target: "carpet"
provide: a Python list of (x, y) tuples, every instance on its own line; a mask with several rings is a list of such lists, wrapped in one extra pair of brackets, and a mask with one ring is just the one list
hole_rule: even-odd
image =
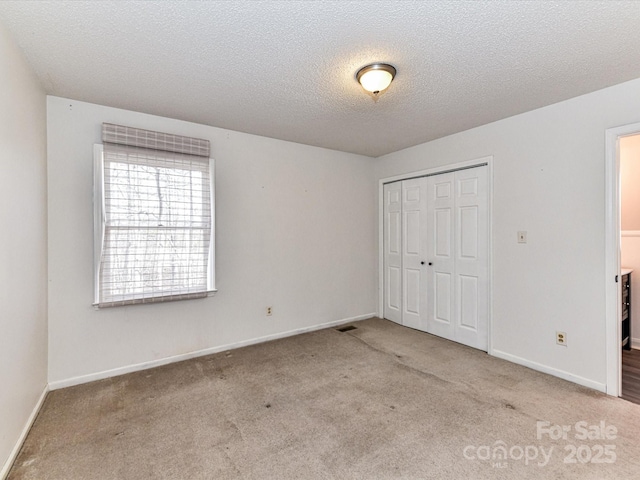
[(356, 328), (345, 332), (327, 329), (50, 392), (9, 475), (9, 479), (407, 479), (640, 479), (640, 406), (490, 356), (483, 352), (377, 318), (352, 323)]

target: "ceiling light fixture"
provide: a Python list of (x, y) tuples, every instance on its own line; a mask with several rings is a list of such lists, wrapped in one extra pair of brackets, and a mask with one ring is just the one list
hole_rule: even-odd
[(358, 81), (365, 90), (371, 93), (375, 96), (389, 87), (396, 74), (396, 69), (391, 65), (383, 63), (373, 63), (362, 68), (357, 72), (356, 77)]

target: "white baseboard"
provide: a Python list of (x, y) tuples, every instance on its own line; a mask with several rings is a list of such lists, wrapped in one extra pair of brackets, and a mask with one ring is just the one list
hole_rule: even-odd
[(562, 370), (557, 369), (513, 355), (498, 350), (492, 349), (491, 354), (496, 357), (551, 375), (574, 383), (606, 393), (606, 384), (598, 382), (578, 376)]
[(49, 391), (48, 386), (45, 386), (21, 433), (17, 441), (8, 458), (0, 471), (0, 479), (4, 480), (7, 476), (17, 457), (29, 431), (38, 414)]
[(368, 318), (375, 317), (377, 313), (370, 313), (353, 317), (333, 321), (317, 325), (292, 330), (224, 345), (218, 346), (196, 351), (155, 360), (131, 365), (57, 381), (53, 381), (49, 382), (49, 389), (54, 390), (77, 385), (156, 367), (207, 355), (283, 338), (300, 334), (332, 327), (355, 321), (363, 320)]
[(631, 347), (634, 349), (640, 349), (640, 338), (631, 338)]

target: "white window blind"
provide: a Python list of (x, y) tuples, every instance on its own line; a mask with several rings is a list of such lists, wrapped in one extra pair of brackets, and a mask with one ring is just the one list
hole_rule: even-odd
[(96, 304), (100, 307), (204, 297), (214, 290), (214, 222), (212, 168), (209, 164), (209, 141), (108, 124), (103, 124), (103, 152), (98, 151), (96, 169), (97, 232), (96, 247), (99, 259), (96, 263)]

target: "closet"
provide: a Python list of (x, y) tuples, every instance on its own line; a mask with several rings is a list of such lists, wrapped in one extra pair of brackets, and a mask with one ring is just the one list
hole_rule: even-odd
[(397, 323), (486, 351), (488, 340), (488, 241), (489, 237), (487, 167), (485, 165), (385, 184), (383, 189), (384, 269), (384, 317)]

